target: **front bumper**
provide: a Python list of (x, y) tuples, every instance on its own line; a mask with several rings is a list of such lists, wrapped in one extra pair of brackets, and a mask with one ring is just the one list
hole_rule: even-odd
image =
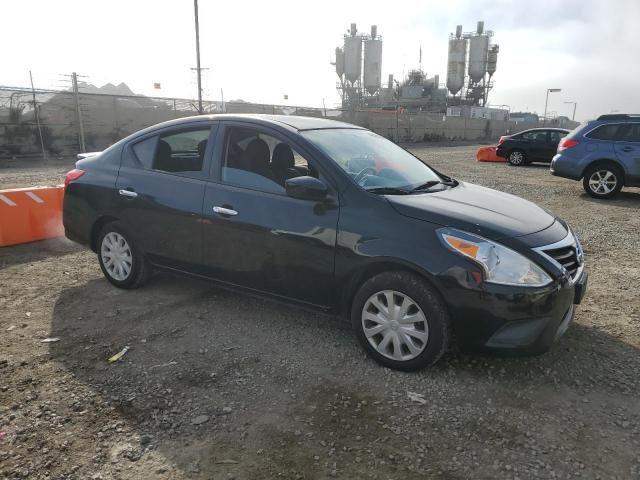
[(563, 335), (573, 320), (575, 313), (575, 306), (581, 302), (586, 290), (588, 276), (585, 271), (580, 271), (574, 279), (565, 277), (546, 287), (540, 288), (512, 287), (486, 284), (479, 288), (463, 288), (459, 281), (455, 287), (450, 282), (445, 295), (452, 316), (454, 329), (459, 347), (464, 351), (482, 351), (512, 355), (535, 355), (547, 351), (555, 341)]
[(506, 151), (505, 149), (498, 146), (496, 149), (496, 156), (504, 158), (508, 157), (507, 156)]

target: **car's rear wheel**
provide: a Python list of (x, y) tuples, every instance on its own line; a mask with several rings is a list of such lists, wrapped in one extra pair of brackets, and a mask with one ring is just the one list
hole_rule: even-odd
[(594, 198), (601, 199), (605, 199), (613, 197), (622, 189), (623, 183), (623, 178), (622, 173), (618, 167), (609, 164), (593, 165), (587, 169), (583, 178), (583, 187), (587, 194)]
[(520, 150), (513, 150), (509, 153), (508, 160), (509, 164), (513, 166), (521, 166), (526, 164), (526, 153)]
[(447, 311), (437, 292), (422, 279), (416, 275), (406, 272), (387, 272), (378, 275), (365, 282), (353, 300), (351, 321), (359, 341), (368, 354), (379, 363), (390, 368), (410, 371), (431, 365), (439, 360), (449, 346), (450, 334), (450, 324)]
[(139, 287), (147, 280), (150, 269), (146, 260), (142, 254), (136, 247), (130, 234), (117, 222), (112, 222), (104, 226), (99, 235), (97, 244), (98, 248), (98, 257), (101, 269), (106, 278), (114, 285), (120, 288), (130, 289)]

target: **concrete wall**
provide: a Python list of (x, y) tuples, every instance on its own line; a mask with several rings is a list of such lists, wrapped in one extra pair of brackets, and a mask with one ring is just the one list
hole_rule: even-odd
[(367, 127), (379, 134), (395, 141), (406, 142), (453, 140), (495, 140), (506, 133), (510, 126), (509, 122), (496, 120), (474, 119), (468, 119), (457, 117), (447, 117), (441, 114), (400, 114), (396, 115), (394, 111), (389, 113), (370, 113), (366, 121)]

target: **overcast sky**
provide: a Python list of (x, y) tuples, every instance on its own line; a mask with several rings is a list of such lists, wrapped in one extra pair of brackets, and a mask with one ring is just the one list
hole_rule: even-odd
[[(492, 0), (406, 0), (402, 2), (331, 0), (236, 1), (200, 0), (201, 59), (204, 68), (203, 83), (206, 99), (219, 100), (221, 87), (226, 100), (241, 98), (248, 101), (315, 106), (335, 106), (339, 100), (335, 87), (337, 76), (329, 63), (351, 22), (357, 22), (359, 31), (365, 32), (375, 23), (383, 39), (383, 83), (391, 72), (397, 78), (418, 65), (420, 44), (423, 51), (422, 69), (430, 76), (440, 74), (441, 83), (445, 83), (448, 35), (460, 23), (465, 31), (474, 31), (477, 20), (485, 20), (485, 29), (494, 31), (493, 41), (501, 46), (494, 88), (489, 97), (491, 105), (506, 104), (514, 110), (544, 111), (546, 88), (562, 88), (562, 92), (550, 95), (549, 111), (571, 116), (573, 107), (564, 101), (577, 101), (577, 120), (613, 111), (640, 113), (640, 0), (539, 0), (535, 2)], [(48, 88), (65, 86), (63, 74), (75, 71), (88, 76), (87, 81), (98, 84), (126, 82), (136, 93), (161, 96), (196, 97), (195, 74), (190, 70), (195, 64), (192, 0), (37, 0), (3, 1), (0, 6), (3, 19), (0, 35), (1, 54), (0, 85), (28, 86), (28, 69), (33, 70), (36, 87)], [(153, 82), (161, 82), (161, 90), (153, 90)]]

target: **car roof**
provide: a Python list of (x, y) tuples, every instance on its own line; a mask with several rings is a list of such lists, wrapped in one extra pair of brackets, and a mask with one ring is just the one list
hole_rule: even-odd
[(160, 127), (177, 126), (184, 124), (202, 121), (223, 120), (230, 120), (243, 121), (250, 120), (256, 124), (284, 126), (297, 131), (325, 129), (362, 129), (362, 127), (356, 125), (323, 118), (288, 115), (248, 114), (216, 114), (212, 115), (198, 115), (171, 120), (148, 128), (153, 129)]
[(596, 120), (599, 121), (636, 121), (640, 120), (640, 114), (606, 114), (598, 116)]
[(541, 127), (537, 128), (534, 128), (521, 131), (514, 134), (515, 135), (516, 135), (529, 132), (542, 131), (559, 131), (568, 133), (570, 130), (557, 127)]

